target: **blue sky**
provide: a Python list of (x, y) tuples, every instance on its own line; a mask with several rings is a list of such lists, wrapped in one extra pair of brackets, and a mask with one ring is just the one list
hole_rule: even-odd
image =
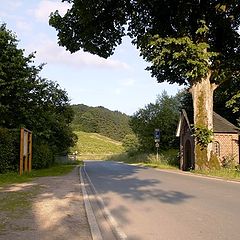
[(131, 45), (131, 40), (126, 37), (121, 45), (117, 47), (115, 54), (108, 59), (103, 59), (97, 56), (81, 51), (71, 54), (57, 44), (57, 34), (54, 28), (48, 26), (48, 20), (49, 14), (57, 9), (63, 14), (69, 6), (67, 3), (62, 3), (61, 0), (16, 0), (12, 1), (0, 0), (0, 21), (7, 24), (7, 28), (15, 32), (19, 41), (19, 47), (25, 49), (26, 54), (36, 51), (36, 59), (35, 64), (48, 63), (41, 72), (41, 76), (57, 82), (61, 87), (67, 91), (72, 104), (85, 104), (91, 106), (103, 106), (112, 110), (117, 110), (131, 115), (139, 109), (151, 102), (155, 102), (157, 95), (161, 94), (163, 90), (167, 91), (169, 95), (175, 95), (180, 88), (178, 85), (170, 85), (166, 83), (158, 84), (155, 78), (151, 78), (150, 73), (144, 70), (148, 64), (139, 57), (139, 53), (137, 49)]

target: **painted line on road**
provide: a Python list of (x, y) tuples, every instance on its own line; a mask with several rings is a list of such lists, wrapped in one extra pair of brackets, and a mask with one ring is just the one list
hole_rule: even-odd
[(89, 224), (92, 237), (93, 240), (103, 240), (99, 227), (97, 223), (97, 221), (93, 212), (93, 210), (91, 206), (87, 192), (85, 186), (82, 175), (81, 170), (82, 172), (82, 167), (79, 167), (79, 177), (80, 183), (82, 190), (84, 203)]
[(114, 218), (110, 212), (107, 208), (103, 200), (99, 195), (90, 178), (85, 168), (85, 164), (83, 167), (83, 171), (84, 171), (90, 184), (91, 185), (93, 190), (95, 193), (96, 198), (99, 203), (101, 207), (105, 217), (109, 223), (112, 230), (115, 236), (118, 240), (127, 240), (127, 238), (126, 234), (122, 231), (117, 222)]

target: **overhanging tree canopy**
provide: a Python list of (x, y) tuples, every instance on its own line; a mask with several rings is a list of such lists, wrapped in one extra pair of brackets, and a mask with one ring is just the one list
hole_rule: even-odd
[[(51, 15), (50, 23), (58, 32), (59, 44), (66, 47), (69, 51), (74, 52), (81, 49), (100, 56), (106, 58), (113, 54), (116, 46), (120, 44), (123, 36), (128, 35), (133, 39), (133, 43), (138, 47), (144, 59), (151, 63), (148, 69), (158, 82), (165, 82), (183, 84), (190, 86), (194, 105), (194, 123), (204, 128), (212, 129), (212, 116), (213, 94), (214, 89), (223, 81), (239, 78), (240, 62), (240, 37), (238, 31), (240, 20), (240, 2), (236, 0), (190, 0), (186, 1), (178, 0), (118, 0), (66, 0), (72, 6), (62, 18), (57, 11)], [(206, 150), (196, 149), (196, 160), (200, 159), (198, 166), (204, 168), (206, 159), (210, 160), (211, 143)]]

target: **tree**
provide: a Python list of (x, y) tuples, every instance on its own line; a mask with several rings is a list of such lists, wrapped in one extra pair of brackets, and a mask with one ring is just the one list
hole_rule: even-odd
[(215, 92), (214, 97), (214, 110), (222, 116), (227, 119), (232, 123), (236, 125), (240, 123), (240, 94), (240, 88), (239, 90), (240, 82), (240, 77), (239, 79), (235, 79), (230, 82), (228, 81), (224, 82)]
[[(115, 47), (121, 43), (123, 36), (128, 35), (133, 39), (133, 43), (140, 49), (141, 54), (145, 60), (151, 63), (148, 69), (158, 82), (166, 81), (170, 83), (175, 83), (188, 85), (192, 94), (194, 110), (194, 124), (198, 127), (212, 130), (213, 120), (213, 92), (223, 81), (238, 78), (240, 73), (240, 37), (238, 31), (240, 20), (240, 2), (236, 0), (191, 0), (187, 1), (177, 0), (121, 0), (117, 1), (109, 0), (65, 0), (73, 5), (62, 18), (57, 11), (50, 16), (50, 23), (58, 32), (59, 44), (66, 47), (69, 51), (74, 52), (82, 49), (105, 58), (113, 54)], [(207, 148), (203, 149), (197, 144), (195, 150), (196, 167), (203, 168), (207, 166), (206, 161), (210, 160), (212, 145), (208, 144)]]
[[(38, 73), (42, 70), (43, 64), (37, 67), (33, 65), (34, 53), (24, 57), (24, 49), (19, 49), (17, 45), (18, 41), (15, 35), (11, 31), (7, 29), (5, 24), (0, 26), (0, 117), (0, 127), (4, 133), (4, 128), (11, 129), (18, 129), (21, 127), (25, 127), (33, 131), (33, 163), (38, 158), (36, 149), (41, 149), (50, 156), (52, 162), (54, 154), (66, 152), (68, 148), (74, 144), (75, 140), (75, 136), (70, 128), (70, 124), (73, 118), (73, 112), (70, 106), (68, 97), (66, 91), (62, 90), (58, 84), (52, 81), (40, 77)], [(1, 137), (0, 142), (8, 142), (6, 138)], [(1, 146), (2, 149), (7, 146), (12, 144)], [(44, 167), (41, 162), (37, 165)], [(42, 158), (38, 159), (43, 162)], [(50, 164), (46, 162), (46, 166)]]
[(89, 107), (82, 104), (77, 105), (73, 105), (71, 106), (75, 114), (72, 124), (72, 128), (76, 131), (93, 132), (103, 135), (118, 141), (122, 141), (125, 135), (132, 133), (131, 129), (129, 125), (129, 121), (130, 117), (127, 115), (118, 111), (112, 111), (101, 106), (97, 107)]
[(160, 141), (160, 149), (165, 150), (176, 147), (176, 127), (179, 117), (179, 100), (178, 96), (172, 97), (168, 96), (165, 90), (157, 99), (155, 103), (151, 103), (147, 105), (143, 108), (137, 111), (132, 117), (130, 123), (131, 128), (132, 127), (133, 131), (137, 136), (139, 140), (140, 146), (141, 151), (153, 152), (155, 150), (154, 133), (156, 128), (160, 129), (161, 134)]
[(127, 153), (131, 156), (132, 155), (136, 154), (139, 150), (140, 144), (139, 146), (139, 141), (136, 135), (134, 134), (127, 134), (122, 141), (123, 144), (122, 145)]

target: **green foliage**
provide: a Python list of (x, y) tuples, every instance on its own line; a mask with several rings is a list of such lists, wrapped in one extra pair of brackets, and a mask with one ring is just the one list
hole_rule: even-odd
[[(0, 117), (0, 127), (11, 129), (18, 129), (23, 126), (33, 131), (33, 145), (35, 153), (33, 153), (36, 161), (35, 167), (49, 166), (52, 162), (50, 155), (58, 153), (66, 152), (70, 146), (73, 146), (76, 141), (76, 137), (73, 133), (70, 127), (70, 123), (73, 118), (73, 112), (69, 104), (69, 100), (66, 91), (62, 90), (58, 84), (52, 81), (40, 77), (38, 73), (42, 70), (43, 65), (36, 67), (33, 65), (34, 53), (24, 57), (24, 50), (18, 48), (16, 36), (10, 31), (6, 29), (4, 24), (0, 26)], [(44, 156), (43, 145), (48, 145), (45, 155), (47, 157), (41, 161), (40, 156)], [(9, 152), (9, 156), (11, 159), (11, 152), (7, 146), (5, 150)], [(10, 168), (16, 168), (15, 165)], [(40, 149), (38, 150), (38, 145)]]
[(140, 152), (130, 155), (125, 153), (121, 154), (112, 156), (107, 159), (109, 160), (116, 161), (120, 161), (126, 163), (134, 164), (138, 164), (152, 167), (156, 168), (167, 169), (174, 169), (178, 168), (178, 151), (175, 149), (169, 149), (171, 150), (164, 151), (159, 154), (159, 158), (157, 161), (156, 154), (149, 154)]
[(169, 37), (165, 38), (161, 38), (159, 35), (155, 35), (148, 40), (148, 44), (146, 47), (142, 48), (141, 53), (146, 60), (152, 63), (152, 65), (146, 69), (151, 71), (153, 77), (156, 77), (159, 82), (167, 81), (173, 84), (177, 78), (178, 83), (187, 84), (192, 81), (200, 78), (206, 76), (209, 70), (209, 63), (213, 58), (217, 56), (217, 53), (206, 51), (209, 47), (208, 43), (203, 42), (199, 42), (195, 43), (190, 37), (185, 37), (173, 38)]
[(71, 106), (75, 114), (74, 118), (72, 122), (72, 128), (76, 131), (82, 131), (91, 133), (98, 133), (113, 139), (120, 141), (128, 134), (132, 133), (131, 129), (129, 125), (129, 116), (120, 112), (116, 111), (111, 111), (103, 107), (89, 107), (85, 105), (82, 104), (78, 105), (73, 105)]
[(239, 112), (240, 110), (240, 92), (239, 89), (231, 99), (227, 101), (226, 106), (230, 108), (232, 108), (233, 113)]
[(201, 174), (209, 176), (218, 177), (220, 177), (227, 180), (235, 180), (239, 181), (240, 179), (240, 172), (235, 169), (223, 168), (219, 169), (208, 169), (194, 170), (193, 173)]
[(198, 125), (193, 125), (192, 129), (193, 133), (193, 135), (195, 138), (197, 142), (201, 147), (203, 149), (205, 149), (208, 145), (210, 143), (213, 141), (213, 131), (203, 126)]
[(130, 135), (126, 135), (122, 142), (123, 142), (123, 146), (128, 154), (131, 155), (135, 154), (139, 149), (140, 146), (139, 141), (139, 140), (135, 134), (128, 134)]
[[(239, 33), (240, 17), (240, 0), (217, 1), (211, 0), (207, 1), (157, 0), (142, 1), (126, 0), (113, 1), (105, 0), (101, 1), (97, 0), (87, 1), (89, 0), (65, 0), (71, 4), (70, 8), (63, 17), (57, 11), (51, 15), (49, 23), (58, 30), (58, 43), (74, 53), (81, 49), (106, 58), (113, 54), (116, 45), (120, 44), (124, 35), (130, 36), (142, 55), (151, 65), (146, 69), (151, 71), (151, 75), (157, 78), (158, 82), (168, 81), (170, 83), (186, 84), (193, 87), (198, 83), (202, 84), (202, 89), (208, 91), (204, 87), (209, 83), (212, 87), (208, 94), (202, 94), (202, 104), (211, 95), (211, 91), (221, 83), (225, 81), (240, 77), (240, 37)], [(135, 130), (140, 140), (141, 145), (146, 149), (153, 148), (146, 144), (148, 139), (150, 146), (150, 133), (154, 129), (147, 124), (149, 128), (144, 134), (138, 133), (137, 125), (141, 126), (139, 119), (140, 115), (145, 115), (145, 111), (140, 111), (134, 116)], [(195, 114), (194, 124), (201, 124), (208, 128), (208, 124), (203, 121), (207, 110), (194, 109)], [(201, 157), (201, 161), (205, 166), (209, 155), (204, 152), (195, 155)], [(196, 95), (192, 94), (199, 109), (201, 105), (195, 100)], [(209, 140), (203, 139), (203, 145)], [(212, 98), (208, 102), (212, 105)], [(152, 108), (149, 104), (148, 109)]]
[(19, 133), (18, 133), (15, 131), (11, 131), (5, 128), (0, 128), (0, 173), (2, 173), (13, 170), (16, 170), (18, 167), (19, 155), (18, 157), (19, 149)]
[(155, 151), (154, 132), (156, 128), (160, 129), (161, 136), (160, 137), (160, 149), (169, 149), (175, 146), (177, 146), (175, 134), (176, 130), (177, 123), (179, 118), (179, 101), (178, 96), (172, 97), (168, 96), (166, 92), (163, 92), (161, 96), (159, 96), (154, 104), (152, 103), (148, 104), (145, 108), (141, 109), (134, 114), (131, 119), (130, 124), (134, 132), (137, 136), (140, 144), (140, 148), (142, 151), (151, 152)]
[(55, 164), (52, 166), (48, 168), (44, 169), (34, 169), (29, 173), (24, 174), (20, 176), (19, 173), (14, 172), (10, 172), (2, 174), (0, 174), (0, 185), (1, 187), (7, 185), (17, 183), (21, 183), (31, 181), (35, 178), (38, 177), (55, 176), (59, 176), (67, 174), (71, 172), (76, 166), (77, 163), (77, 165), (81, 165), (83, 164), (82, 161), (77, 161), (71, 164)]
[(234, 124), (237, 125), (239, 120), (240, 120), (240, 113), (239, 109), (240, 107), (239, 94), (240, 78), (238, 78), (233, 75), (232, 78), (220, 85), (218, 89), (216, 89), (214, 96), (214, 110), (229, 121)]
[(63, 0), (70, 3), (68, 12), (62, 17), (57, 11), (51, 14), (49, 23), (57, 30), (58, 36), (59, 44), (65, 47), (73, 53), (81, 49), (106, 58), (112, 55), (117, 45), (120, 44), (124, 35), (128, 35), (133, 39), (133, 43), (140, 49), (141, 54), (151, 65), (148, 69), (159, 82), (166, 81), (184, 84), (188, 81), (188, 84), (192, 84), (194, 80), (198, 79), (211, 71), (211, 82), (221, 82), (236, 74), (239, 76), (240, 63), (239, 58), (240, 38), (238, 32), (240, 17), (240, 12), (238, 11), (240, 4), (238, 0), (224, 1), (186, 1), (176, 0), (168, 1), (164, 0), (134, 1), (121, 0), (117, 1), (102, 0), (104, 1), (95, 0), (91, 1), (83, 0), (80, 2), (77, 0)]
[(32, 166), (34, 169), (38, 169), (50, 167), (54, 162), (54, 154), (51, 148), (46, 144), (41, 143), (39, 144), (34, 144), (33, 147), (33, 153)]
[(219, 170), (221, 168), (219, 159), (216, 154), (215, 155), (212, 151), (211, 154), (210, 159), (208, 165), (209, 169), (213, 169), (212, 170), (214, 169)]
[(234, 169), (236, 165), (236, 163), (235, 159), (233, 155), (227, 155), (226, 157), (225, 155), (221, 161), (221, 166), (224, 168)]

